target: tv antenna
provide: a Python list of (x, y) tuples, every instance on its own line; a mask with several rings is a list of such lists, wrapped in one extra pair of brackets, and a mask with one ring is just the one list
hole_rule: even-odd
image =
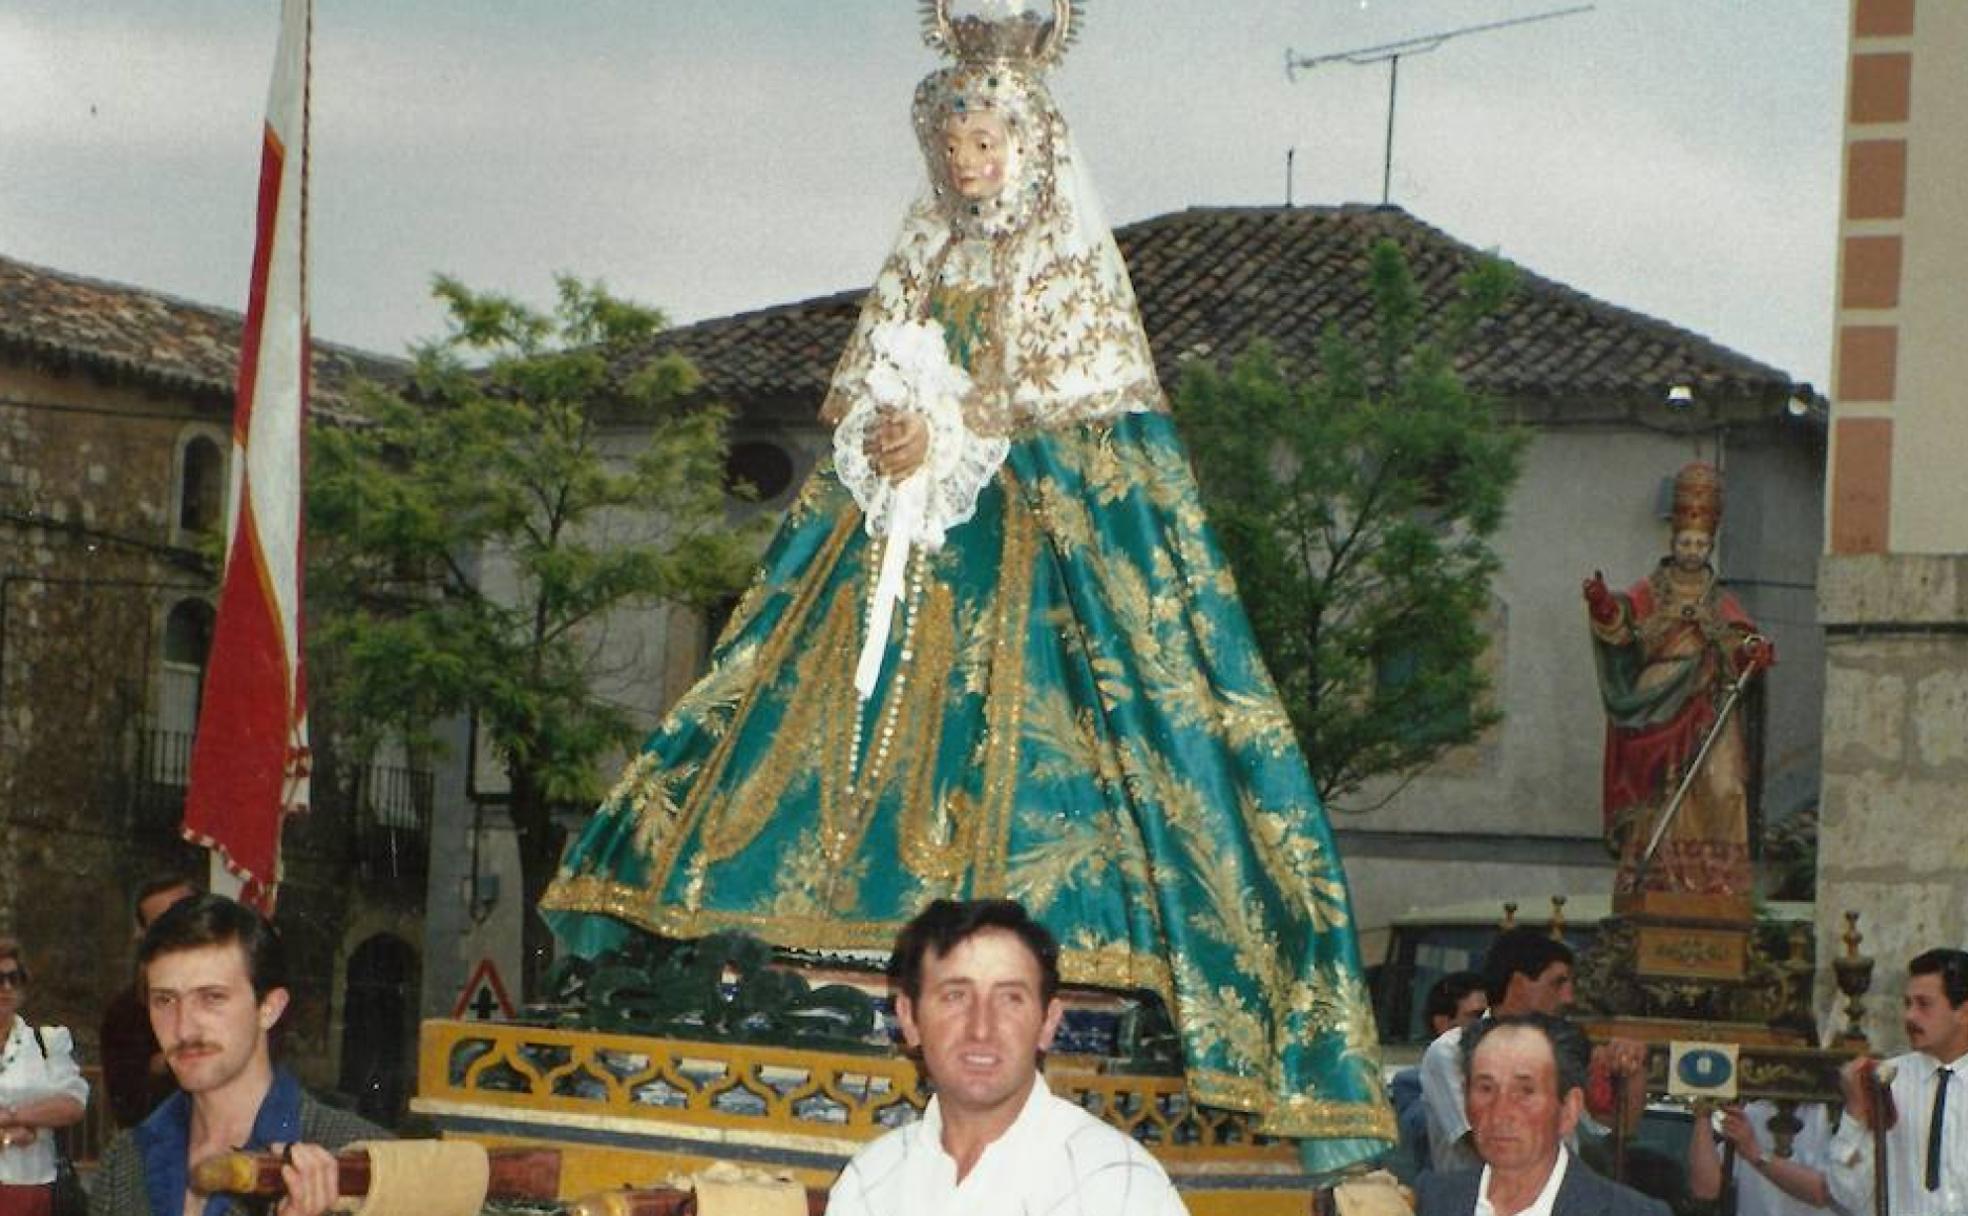
[[(1296, 82), (1298, 72), (1333, 63), (1364, 65), (1386, 62), (1389, 66), (1387, 118), (1384, 142), (1382, 205), (1388, 204), (1391, 196), (1391, 172), (1399, 67), (1402, 57), (1428, 53), (1455, 38), (1548, 21), (1592, 11), (1597, 5), (1584, 4), (1515, 18), (1474, 25), (1367, 47), (1315, 56), (1301, 56), (1287, 48), (1285, 63), (1288, 80)], [(1290, 161), (1288, 156), (1288, 196), (1290, 192)]]

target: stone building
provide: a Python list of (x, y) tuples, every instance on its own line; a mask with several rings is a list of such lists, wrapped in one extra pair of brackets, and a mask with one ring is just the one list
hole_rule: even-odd
[[(73, 1026), (86, 1061), (93, 1057), (99, 1011), (131, 972), (131, 893), (148, 876), (176, 867), (203, 874), (205, 858), (178, 840), (186, 773), (211, 634), (227, 492), (233, 388), (241, 320), (234, 314), (0, 258), (0, 930), (23, 938), (34, 964), (33, 1015)], [(407, 1061), (378, 1055), (415, 1024), (430, 793), (429, 775), (342, 763), (330, 739), (317, 739), (321, 761), (313, 812), (289, 824), (279, 916), (299, 976), (287, 1052), (311, 1082), (387, 1102), (408, 1080)], [(390, 374), (390, 362), (319, 344), (315, 354), (317, 416), (335, 414), (350, 373)]]
[[(1959, 116), (1968, 110), (1968, 7), (1945, 0), (1853, 0), (1848, 82), (1827, 514), (1819, 609), (1826, 636), (1823, 803), (1817, 908), (1821, 960), (1843, 952), (1844, 913), (1859, 912), (1864, 952), (1877, 960), (1867, 1027), (1875, 1044), (1902, 1045), (1899, 993), (1908, 958), (1929, 946), (1968, 946), (1968, 825), (1962, 790), (1968, 786), (1968, 480), (1961, 469), (1968, 452), (1968, 346), (1968, 247), (1959, 208), (1968, 191), (1968, 153), (1959, 133)], [(1820, 983), (1826, 1005), (1835, 997), (1827, 974)]]
[[(1602, 722), (1579, 584), (1597, 568), (1619, 583), (1643, 576), (1667, 550), (1665, 482), (1690, 458), (1724, 465), (1729, 497), (1718, 568), (1751, 614), (1774, 634), (1782, 660), (1751, 707), (1756, 809), (1768, 822), (1816, 807), (1822, 676), (1821, 637), (1812, 609), (1822, 513), (1823, 407), (1813, 391), (1783, 373), (1660, 320), (1623, 310), (1523, 270), (1516, 299), (1483, 326), (1459, 370), (1535, 434), (1500, 546), (1505, 566), (1494, 587), (1491, 658), (1503, 724), (1399, 788), (1368, 791), (1334, 816), (1371, 963), (1390, 919), (1415, 906), (1610, 891), (1611, 868), (1599, 831)], [(1189, 359), (1223, 360), (1259, 337), (1304, 368), (1328, 325), (1360, 332), (1373, 315), (1366, 273), (1370, 247), (1383, 237), (1401, 244), (1432, 315), (1446, 306), (1477, 251), (1394, 207), (1189, 209), (1118, 230), (1163, 379), (1172, 391)], [(661, 337), (657, 347), (684, 353), (704, 376), (703, 395), (734, 406), (732, 470), (762, 489), (762, 510), (781, 509), (831, 441), (815, 418), (832, 366), (852, 327), (862, 293), (854, 291), (685, 326)], [(702, 656), (705, 634), (670, 621), (662, 664), (647, 668), (635, 696), (653, 717), (686, 687)]]

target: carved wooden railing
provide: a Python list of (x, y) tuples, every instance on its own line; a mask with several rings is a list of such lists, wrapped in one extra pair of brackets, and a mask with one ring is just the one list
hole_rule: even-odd
[[(439, 1117), (469, 1115), (537, 1125), (548, 1136), (554, 1124), (710, 1138), (755, 1135), (775, 1143), (796, 1136), (816, 1148), (850, 1154), (857, 1144), (918, 1117), (926, 1099), (911, 1061), (896, 1054), (831, 1052), (764, 1045), (699, 1042), (498, 1023), (430, 1020), (424, 1023), (416, 1111)], [(1213, 1165), (1247, 1173), (1294, 1173), (1300, 1168), (1291, 1144), (1258, 1135), (1251, 1115), (1191, 1103), (1179, 1077), (1118, 1075), (1100, 1072), (1095, 1061), (1054, 1056), (1046, 1069), (1052, 1088), (1137, 1139), (1168, 1166)]]

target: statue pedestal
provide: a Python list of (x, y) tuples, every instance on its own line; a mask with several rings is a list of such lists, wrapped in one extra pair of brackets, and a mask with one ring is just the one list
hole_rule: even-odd
[(1838, 1098), (1837, 1070), (1849, 1052), (1818, 1049), (1810, 1005), (1815, 958), (1809, 921), (1757, 921), (1747, 897), (1649, 891), (1614, 896), (1614, 916), (1602, 923), (1598, 939), (1579, 963), (1580, 1020), (1594, 1040), (1639, 1040), (1649, 1046), (1648, 1089), (1653, 1095), (1669, 1092), (1673, 1048), (1730, 1047), (1736, 1053), (1723, 1097), (1818, 1101)]
[(1666, 1024), (1687, 1024), (1687, 1039), (1710, 1039), (1720, 1026), (1737, 1026), (1741, 1032), (1723, 1036), (1735, 1042), (1780, 1042), (1806, 1046), (1816, 1041), (1811, 998), (1815, 954), (1809, 921), (1756, 920), (1748, 897), (1646, 891), (1614, 895), (1614, 915), (1602, 923), (1594, 944), (1579, 961), (1578, 982), (1581, 1011), (1589, 1017)]
[(1747, 979), (1753, 919), (1751, 903), (1747, 897), (1650, 891), (1614, 896), (1614, 911), (1633, 931), (1632, 967), (1639, 976), (1653, 979), (1737, 982)]

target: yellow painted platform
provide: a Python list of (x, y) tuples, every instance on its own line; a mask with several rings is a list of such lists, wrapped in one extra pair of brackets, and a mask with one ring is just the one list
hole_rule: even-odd
[[(916, 1115), (925, 1101), (912, 1063), (893, 1053), (862, 1054), (684, 1041), (493, 1023), (433, 1020), (422, 1027), (418, 1093), (411, 1108), (432, 1119), (446, 1136), (461, 1136), (495, 1146), (548, 1145), (561, 1149), (563, 1199), (614, 1187), (658, 1184), (721, 1160), (786, 1171), (810, 1186), (825, 1187), (859, 1146)], [(1048, 1084), (1142, 1142), (1170, 1171), (1194, 1216), (1304, 1216), (1312, 1210), (1313, 1191), (1290, 1143), (1258, 1137), (1246, 1115), (1192, 1105), (1179, 1078), (1108, 1075), (1086, 1058), (1054, 1057), (1047, 1062)]]

